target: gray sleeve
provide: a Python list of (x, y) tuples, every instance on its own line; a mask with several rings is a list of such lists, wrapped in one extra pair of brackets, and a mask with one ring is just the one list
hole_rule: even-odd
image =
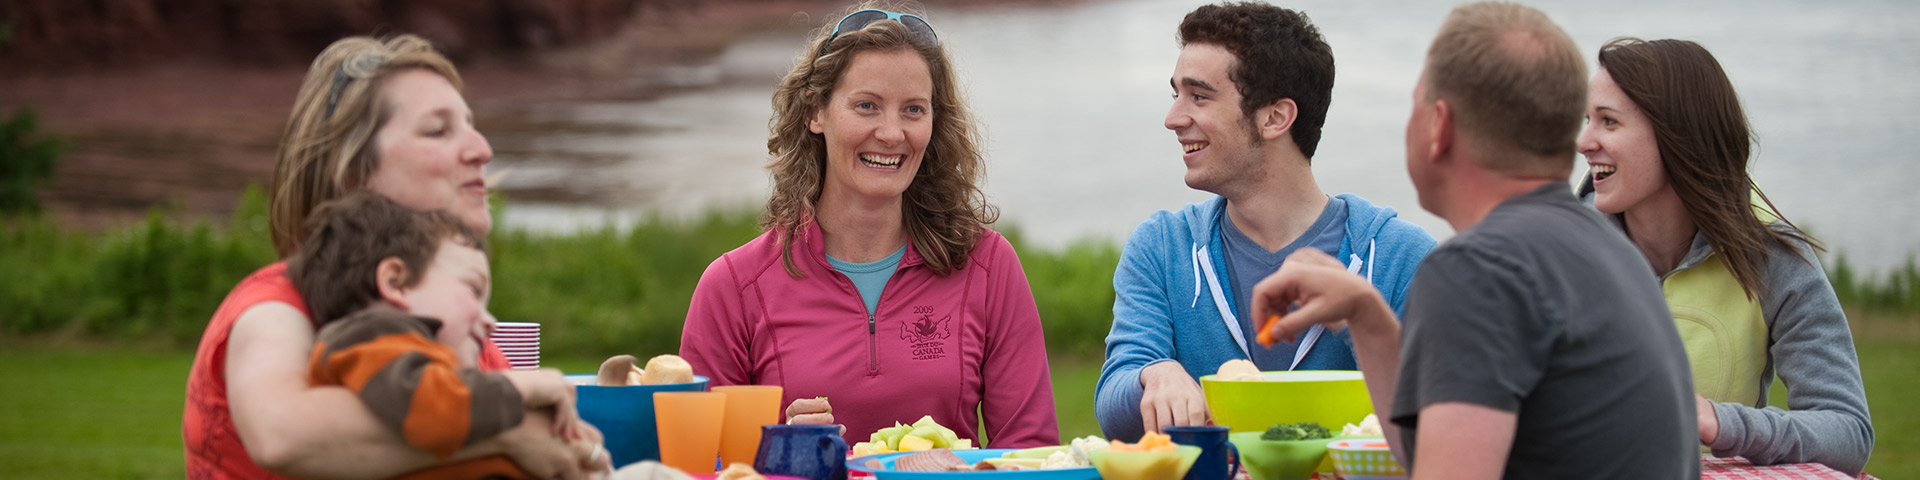
[(1762, 309), (1770, 332), (1769, 362), (1787, 388), (1789, 411), (1775, 407), (1757, 408), (1731, 403), (1717, 403), (1714, 408), (1720, 424), (1718, 434), (1711, 447), (1715, 456), (1743, 456), (1758, 465), (1817, 462), (1852, 475), (1862, 471), (1872, 450), (1874, 436), (1858, 361), (1845, 314), (1824, 272), (1807, 245), (1797, 243), (1792, 250), (1777, 245), (1771, 252)]

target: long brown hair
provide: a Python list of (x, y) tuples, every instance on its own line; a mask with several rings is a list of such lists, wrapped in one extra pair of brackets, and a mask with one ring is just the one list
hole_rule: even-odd
[[(1684, 207), (1751, 300), (1765, 288), (1762, 271), (1770, 256), (1768, 241), (1790, 246), (1789, 239), (1805, 242), (1817, 249), (1824, 249), (1784, 217), (1750, 178), (1747, 168), (1754, 139), (1746, 116), (1728, 77), (1712, 54), (1694, 42), (1670, 39), (1647, 41), (1631, 37), (1611, 40), (1598, 53), (1599, 64), (1637, 107), (1650, 119), (1665, 174)], [(1765, 211), (1786, 225), (1785, 231), (1772, 230), (1756, 213), (1753, 197), (1763, 202)]]
[[(773, 158), (769, 165), (774, 186), (760, 224), (778, 237), (785, 269), (795, 278), (804, 278), (793, 259), (792, 245), (806, 223), (816, 218), (816, 204), (822, 192), (827, 159), (824, 136), (810, 132), (807, 122), (815, 112), (824, 107), (855, 55), (865, 52), (911, 50), (927, 61), (933, 84), (933, 129), (920, 168), (903, 195), (902, 219), (910, 240), (931, 270), (943, 276), (963, 267), (985, 227), (997, 220), (998, 210), (987, 202), (978, 185), (985, 174), (980, 138), (943, 46), (936, 40), (918, 40), (898, 21), (876, 21), (859, 30), (844, 32), (826, 42), (836, 25), (831, 22), (815, 32), (809, 48), (802, 52), (773, 94), (768, 149)], [(868, 8), (902, 9), (866, 2), (847, 9), (843, 14)]]
[(306, 219), (318, 205), (360, 188), (378, 167), (378, 158), (372, 145), (376, 132), (390, 119), (392, 107), (383, 96), (384, 80), (402, 71), (420, 69), (438, 73), (460, 90), (463, 81), (449, 60), (436, 51), (426, 39), (412, 35), (400, 35), (389, 38), (349, 37), (332, 43), (314, 59), (300, 88), (279, 147), (270, 196), (269, 215), (270, 231), (276, 252), (282, 259), (294, 253), (304, 236)]

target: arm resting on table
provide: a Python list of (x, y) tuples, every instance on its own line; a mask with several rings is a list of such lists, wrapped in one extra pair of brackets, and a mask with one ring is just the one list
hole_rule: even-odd
[(1796, 243), (1794, 251), (1775, 246), (1769, 263), (1767, 289), (1763, 298), (1770, 337), (1768, 355), (1779, 378), (1787, 387), (1787, 411), (1776, 407), (1759, 408), (1734, 402), (1715, 404), (1713, 409), (1718, 420), (1717, 435), (1709, 444), (1716, 456), (1743, 456), (1758, 465), (1817, 462), (1848, 474), (1859, 474), (1867, 463), (1874, 445), (1874, 433), (1863, 382), (1848, 320), (1826, 275), (1808, 246)]
[(1173, 321), (1164, 283), (1166, 265), (1172, 260), (1163, 257), (1165, 249), (1155, 248), (1156, 240), (1166, 236), (1161, 222), (1149, 220), (1133, 233), (1124, 247), (1113, 278), (1115, 294), (1112, 325), (1106, 338), (1105, 357), (1096, 387), (1095, 414), (1104, 434), (1111, 439), (1135, 441), (1145, 433), (1145, 424), (1140, 406), (1146, 393), (1141, 378), (1141, 371), (1151, 365), (1175, 360)]

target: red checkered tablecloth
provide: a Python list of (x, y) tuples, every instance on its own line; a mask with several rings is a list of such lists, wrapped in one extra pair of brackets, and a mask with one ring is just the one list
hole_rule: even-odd
[[(1857, 477), (1852, 477), (1824, 465), (1812, 463), (1763, 466), (1755, 466), (1745, 459), (1738, 457), (1730, 458), (1702, 457), (1701, 479), (1706, 480), (1820, 480), (1825, 479), (1844, 480), (1848, 479), (1877, 480), (1872, 476), (1864, 473)], [(1324, 473), (1317, 473), (1313, 478), (1317, 480), (1338, 480), (1340, 476)], [(1235, 480), (1249, 480), (1244, 470)]]
[[(1856, 478), (1821, 464), (1811, 463), (1757, 466), (1740, 457), (1728, 458), (1702, 457), (1701, 479), (1748, 480), (1763, 480), (1781, 479), (1800, 480), (1829, 479), (1842, 480)], [(1857, 479), (1873, 479), (1874, 477), (1863, 473)]]
[[(1842, 480), (1879, 480), (1871, 475), (1863, 473), (1857, 477), (1850, 476), (1821, 464), (1812, 463), (1756, 466), (1742, 457), (1722, 458), (1708, 456), (1701, 459), (1701, 479), (1706, 480), (1821, 480), (1825, 479)], [(1338, 475), (1330, 473), (1317, 473), (1309, 477), (1314, 480), (1341, 480)], [(1248, 473), (1241, 468), (1234, 480), (1251, 480)], [(856, 477), (863, 473), (854, 471)]]

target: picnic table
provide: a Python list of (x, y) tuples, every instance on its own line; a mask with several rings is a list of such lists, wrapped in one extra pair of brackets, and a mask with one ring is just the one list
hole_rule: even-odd
[[(1811, 463), (1758, 466), (1741, 457), (1725, 458), (1702, 456), (1701, 480), (1838, 480), (1867, 479), (1877, 480), (1873, 476), (1863, 473), (1857, 477), (1848, 475), (1821, 464)], [(1314, 478), (1321, 480), (1340, 480), (1338, 475), (1315, 474)], [(1250, 480), (1246, 472), (1242, 470), (1235, 480)]]
[(1780, 479), (1803, 480), (1828, 479), (1842, 480), (1847, 479), (1874, 479), (1871, 475), (1863, 473), (1857, 477), (1851, 476), (1821, 464), (1811, 463), (1756, 466), (1742, 457), (1724, 458), (1707, 456), (1702, 458), (1701, 479), (1739, 480), (1763, 480)]

